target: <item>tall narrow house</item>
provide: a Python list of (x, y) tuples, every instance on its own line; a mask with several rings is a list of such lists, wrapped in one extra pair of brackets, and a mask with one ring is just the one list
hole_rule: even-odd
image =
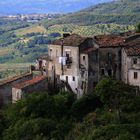
[(132, 35), (125, 39), (124, 48), (123, 46), (122, 53), (122, 81), (126, 83), (131, 85), (136, 86), (140, 89), (140, 34), (134, 34), (136, 35)]
[(88, 48), (94, 47), (93, 40), (92, 38), (81, 37), (81, 36), (74, 34), (70, 35), (65, 35), (64, 38), (55, 41), (48, 47), (49, 55), (48, 74), (48, 75), (50, 78), (51, 83), (55, 84), (54, 85), (60, 81), (64, 83), (65, 83), (66, 87), (70, 89), (79, 96), (83, 95), (87, 91), (88, 77), (88, 59), (87, 54), (84, 53), (84, 50)]

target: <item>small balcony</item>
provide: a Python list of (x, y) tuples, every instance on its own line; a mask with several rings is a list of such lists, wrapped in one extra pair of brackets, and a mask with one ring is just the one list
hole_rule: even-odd
[(67, 66), (68, 65), (72, 64), (72, 57), (67, 57), (66, 62)]

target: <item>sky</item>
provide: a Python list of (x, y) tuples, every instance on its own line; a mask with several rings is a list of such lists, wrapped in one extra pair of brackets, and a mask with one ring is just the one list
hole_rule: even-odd
[(0, 0), (0, 14), (15, 14), (19, 13), (20, 14), (37, 13), (63, 13), (74, 12), (88, 7), (95, 4), (106, 2), (113, 1), (111, 0)]

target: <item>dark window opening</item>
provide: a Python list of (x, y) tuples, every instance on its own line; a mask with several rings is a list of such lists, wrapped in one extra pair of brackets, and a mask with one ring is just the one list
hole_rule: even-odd
[(68, 76), (66, 76), (66, 82), (68, 82)]
[(112, 70), (110, 68), (108, 71), (108, 76), (112, 76)]
[(70, 54), (66, 53), (66, 57), (69, 58), (70, 56)]
[(108, 55), (108, 63), (111, 63), (112, 59), (112, 54), (110, 53), (106, 54)]
[(75, 81), (75, 77), (73, 77), (73, 81)]
[(85, 56), (83, 56), (83, 60), (85, 60)]
[(97, 82), (93, 82), (93, 87), (95, 88), (97, 84)]
[(137, 79), (138, 77), (138, 73), (136, 72), (134, 72), (134, 79)]
[(105, 69), (101, 69), (101, 75), (105, 75)]
[(137, 64), (137, 58), (134, 58), (133, 60), (133, 64)]

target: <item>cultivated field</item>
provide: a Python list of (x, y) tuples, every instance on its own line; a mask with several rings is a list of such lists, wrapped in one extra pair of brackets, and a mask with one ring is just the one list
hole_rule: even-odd
[(0, 56), (8, 55), (9, 54), (13, 52), (14, 50), (15, 49), (11, 48), (6, 47), (8, 48), (5, 47), (4, 48), (0, 48)]
[(28, 27), (20, 29), (19, 29), (15, 31), (15, 34), (21, 36), (25, 35), (29, 33), (39, 33), (37, 32), (41, 33), (45, 33), (46, 31), (46, 30), (43, 26), (35, 25), (33, 26)]

